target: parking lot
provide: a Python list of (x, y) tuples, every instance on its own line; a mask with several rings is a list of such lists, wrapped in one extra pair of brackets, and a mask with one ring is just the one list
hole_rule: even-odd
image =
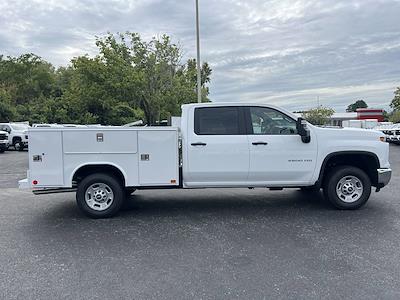
[(109, 298), (147, 299), (151, 298), (168, 299), (192, 298), (201, 299), (237, 298), (248, 299), (295, 299), (346, 298), (369, 299), (400, 299), (400, 146), (391, 145), (391, 162), (394, 172), (391, 183), (379, 193), (373, 193), (365, 208), (355, 211), (339, 211), (334, 209), (317, 194), (306, 194), (297, 190), (271, 191), (264, 189), (226, 189), (138, 191), (127, 202), (122, 213), (114, 219), (92, 220), (85, 217), (78, 211), (73, 193), (35, 196), (30, 191), (20, 191), (16, 188), (18, 179), (24, 178), (27, 167), (27, 152), (8, 151), (0, 156), (0, 299), (48, 299), (63, 298), (76, 299)]

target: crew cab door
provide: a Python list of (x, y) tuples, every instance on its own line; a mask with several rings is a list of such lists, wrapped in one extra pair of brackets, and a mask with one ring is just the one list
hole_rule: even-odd
[(249, 184), (273, 186), (286, 185), (308, 184), (312, 177), (316, 165), (317, 147), (315, 136), (311, 135), (311, 143), (303, 143), (296, 129), (296, 121), (282, 112), (272, 108), (255, 106), (245, 108), (245, 112), (249, 146), (250, 151)]
[(209, 107), (193, 107), (191, 112), (188, 114), (187, 127), (187, 141), (183, 141), (186, 148), (184, 151), (184, 167), (183, 171), (185, 187), (236, 186), (240, 184), (246, 185), (249, 167), (249, 153), (248, 142), (245, 130), (244, 113), (243, 108), (233, 106)]

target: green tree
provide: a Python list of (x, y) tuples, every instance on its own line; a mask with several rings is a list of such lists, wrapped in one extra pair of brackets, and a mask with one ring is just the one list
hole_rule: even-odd
[(393, 110), (398, 111), (400, 110), (400, 87), (396, 87), (398, 88), (394, 91), (394, 95), (395, 95), (390, 105)]
[[(8, 115), (7, 120), (12, 121), (22, 121), (29, 120), (33, 122), (43, 121), (46, 122), (47, 118), (38, 114), (41, 110), (45, 109), (47, 100), (52, 97), (55, 86), (55, 70), (53, 66), (43, 60), (39, 56), (32, 54), (25, 54), (18, 57), (6, 57), (0, 56), (0, 96), (1, 100), (0, 104), (3, 114)], [(38, 112), (37, 108), (41, 109)]]
[(400, 110), (395, 110), (397, 111), (393, 111), (390, 116), (389, 119), (390, 122), (396, 123), (400, 123)]
[(11, 98), (10, 96), (4, 89), (0, 88), (0, 122), (8, 122), (14, 118), (16, 114), (16, 112), (14, 108), (11, 104)]
[(329, 118), (333, 115), (334, 111), (333, 109), (325, 107), (320, 106), (318, 107), (305, 112), (302, 114), (303, 118), (307, 120), (309, 122), (314, 125), (325, 125), (329, 122)]
[(0, 86), (8, 92), (13, 102), (17, 105), (21, 104), (24, 105), (41, 97), (47, 97), (51, 96), (54, 86), (54, 67), (40, 58), (39, 56), (32, 54), (25, 54), (16, 58), (12, 57), (3, 58), (3, 56), (0, 56)]
[(367, 103), (363, 100), (358, 100), (354, 103), (349, 105), (347, 109), (345, 110), (348, 112), (356, 112), (358, 108), (366, 108), (368, 107)]
[[(78, 57), (72, 61), (72, 67), (74, 71), (62, 96), (69, 107), (77, 107), (76, 113), (70, 112), (74, 119), (82, 120), (81, 111), (87, 112), (95, 123), (120, 125), (127, 121), (130, 122), (143, 117), (149, 125), (173, 115), (179, 114), (181, 104), (196, 101), (196, 80), (193, 80), (193, 75), (196, 71), (193, 67), (193, 59), (184, 64), (180, 64), (181, 52), (178, 46), (172, 43), (169, 37), (164, 35), (158, 39), (154, 38), (146, 43), (137, 33), (128, 33), (117, 35), (109, 34), (105, 37), (98, 38), (96, 44), (99, 49), (99, 54), (93, 58), (86, 56)], [(202, 67), (203, 87), (203, 98), (206, 102), (209, 91), (206, 85), (210, 81), (211, 70), (206, 62)], [(133, 109), (125, 109), (123, 116), (119, 113), (122, 107), (129, 107)]]
[[(178, 115), (182, 104), (197, 101), (196, 92), (196, 62), (193, 58), (181, 63), (182, 54), (179, 46), (173, 43), (167, 35), (145, 41), (136, 33), (128, 32), (124, 34), (111, 34), (95, 39), (99, 53), (92, 58), (87, 55), (74, 58), (69, 66), (56, 68), (35, 54), (25, 54), (18, 57), (5, 57), (0, 55), (0, 117), (5, 120), (28, 120), (34, 123), (95, 123), (119, 125), (143, 118), (149, 125), (173, 115)], [(208, 85), (212, 71), (208, 64), (204, 63), (201, 70), (202, 96), (203, 101), (208, 101), (209, 90)]]
[(385, 122), (389, 121), (390, 115), (385, 109), (383, 112), (383, 121)]

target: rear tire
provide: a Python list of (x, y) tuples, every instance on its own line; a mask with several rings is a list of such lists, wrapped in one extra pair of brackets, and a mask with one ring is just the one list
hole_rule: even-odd
[(114, 177), (103, 173), (95, 173), (84, 178), (78, 185), (76, 196), (77, 205), (84, 214), (92, 218), (108, 218), (116, 215), (119, 211), (125, 199), (125, 191), (120, 181)]
[(329, 173), (324, 185), (324, 192), (325, 198), (327, 198), (332, 205), (339, 209), (348, 210), (353, 210), (362, 207), (369, 199), (371, 192), (371, 181), (367, 174), (362, 170), (356, 167), (348, 166), (340, 166), (335, 168)]

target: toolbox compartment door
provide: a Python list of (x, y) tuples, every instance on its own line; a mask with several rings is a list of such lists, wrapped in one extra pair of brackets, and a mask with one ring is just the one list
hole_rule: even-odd
[(29, 133), (29, 173), (30, 185), (33, 181), (37, 181), (37, 185), (31, 185), (34, 187), (40, 187), (63, 186), (64, 182), (63, 174), (62, 141), (62, 131), (41, 131), (31, 130)]
[(179, 170), (178, 134), (178, 130), (143, 130), (138, 132), (138, 137), (139, 153), (138, 157), (139, 161), (139, 182), (140, 186), (174, 186), (179, 185)]

